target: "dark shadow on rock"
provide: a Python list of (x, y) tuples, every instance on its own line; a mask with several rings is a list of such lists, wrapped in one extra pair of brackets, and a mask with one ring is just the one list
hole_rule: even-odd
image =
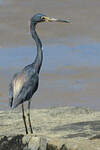
[(5, 137), (1, 138), (0, 143), (0, 150), (23, 150), (23, 147), (24, 149), (27, 145), (27, 143), (25, 144), (23, 144), (22, 139), (24, 135), (17, 135), (12, 137), (8, 137), (4, 136)]
[(46, 150), (58, 150), (57, 146), (50, 144), (47, 143)]
[[(46, 150), (58, 150), (58, 147), (56, 145), (48, 144), (47, 145)], [(68, 149), (64, 143), (59, 150), (68, 150)]]
[(68, 150), (68, 149), (65, 144), (63, 144), (60, 149), (61, 150)]

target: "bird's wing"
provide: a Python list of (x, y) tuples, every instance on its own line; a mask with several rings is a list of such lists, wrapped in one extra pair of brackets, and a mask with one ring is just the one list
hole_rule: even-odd
[(13, 90), (12, 83), (10, 83), (9, 86), (9, 106), (12, 107), (13, 97)]
[[(38, 74), (36, 73), (30, 72), (27, 72), (23, 73), (19, 73), (14, 79), (11, 85), (14, 85), (12, 86), (13, 88), (13, 98), (12, 107), (14, 108), (16, 107), (24, 101), (29, 100), (37, 89), (38, 87)], [(11, 89), (11, 86), (10, 87)]]
[(15, 77), (16, 79), (17, 73), (13, 76), (13, 80), (12, 78), (10, 85), (9, 83), (9, 106), (12, 107), (13, 97), (13, 81)]

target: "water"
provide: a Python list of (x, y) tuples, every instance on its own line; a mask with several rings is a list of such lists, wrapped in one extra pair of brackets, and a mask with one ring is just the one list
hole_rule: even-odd
[[(42, 67), (44, 71), (52, 71), (58, 69), (63, 66), (69, 66), (86, 67), (100, 67), (100, 45), (99, 43), (91, 44), (91, 43), (87, 45), (83, 45), (75, 46), (74, 48), (70, 46), (60, 45), (54, 45), (44, 46), (43, 51), (44, 54), (43, 67)], [(33, 46), (29, 47), (25, 46), (26, 47), (10, 48), (0, 48), (0, 61), (1, 67), (5, 68), (12, 67), (22, 67), (26, 65), (31, 63), (34, 59), (36, 55), (36, 48)]]
[[(57, 45), (52, 45), (44, 46), (43, 52), (44, 54), (44, 58), (42, 67), (40, 75), (40, 83), (39, 88), (36, 94), (33, 96), (32, 107), (39, 108), (43, 108), (57, 106), (66, 106), (64, 105), (73, 106), (86, 106), (91, 108), (98, 109), (100, 108), (100, 103), (99, 99), (100, 95), (99, 88), (100, 90), (100, 44), (98, 43), (90, 43), (88, 44), (84, 44), (75, 46)], [(1, 94), (0, 99), (0, 109), (7, 110), (8, 108), (8, 85), (10, 81), (13, 74), (21, 69), (26, 65), (31, 63), (34, 59), (36, 54), (36, 48), (33, 46), (24, 46), (26, 47), (8, 48), (1, 48), (0, 51), (0, 73), (1, 77), (0, 94)]]
[(0, 5), (3, 4), (3, 0), (0, 0)]
[(37, 92), (33, 97), (33, 99), (31, 107), (39, 108), (43, 108), (47, 107), (68, 105), (69, 106), (86, 106), (91, 108), (100, 109), (100, 45), (100, 19), (98, 19), (100, 15), (100, 1), (96, 0), (74, 0), (70, 1), (44, 0), (31, 1), (23, 0), (19, 1), (13, 0), (3, 1), (1, 0), (0, 15), (0, 36), (0, 48), (0, 57), (0, 109), (7, 110), (8, 108), (8, 85), (10, 81), (13, 74), (21, 69), (26, 65), (31, 63), (33, 61), (36, 54), (36, 50), (34, 46), (28, 46), (33, 44), (33, 40), (29, 34), (29, 29), (28, 22), (33, 15), (40, 12), (49, 16), (60, 18), (62, 19), (71, 18), (72, 22), (71, 24), (61, 24), (55, 23), (42, 24), (38, 26), (37, 31), (39, 35), (43, 42), (47, 44), (44, 48), (44, 59), (40, 75), (40, 81), (39, 88)]

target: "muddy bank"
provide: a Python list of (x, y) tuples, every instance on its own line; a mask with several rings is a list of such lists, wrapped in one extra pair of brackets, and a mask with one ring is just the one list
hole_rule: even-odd
[[(29, 134), (29, 136), (33, 137), (33, 140), (36, 137), (40, 140), (41, 137), (43, 137), (50, 143), (59, 147), (63, 144), (67, 144), (67, 148), (68, 147), (72, 148), (74, 146), (78, 147), (83, 150), (87, 149), (88, 150), (97, 150), (100, 146), (100, 112), (98, 111), (94, 111), (87, 108), (75, 107), (57, 107), (59, 108), (41, 109), (37, 109), (31, 110), (31, 115), (32, 125), (34, 132), (33, 136)], [(2, 111), (0, 113), (0, 136), (1, 140), (5, 138), (6, 142), (8, 138), (8, 140), (8, 141), (14, 138), (14, 136), (16, 140), (16, 137), (22, 135), (21, 139), (23, 140), (23, 137), (26, 138), (25, 134), (24, 127), (21, 113), (17, 111), (10, 111), (6, 112)]]

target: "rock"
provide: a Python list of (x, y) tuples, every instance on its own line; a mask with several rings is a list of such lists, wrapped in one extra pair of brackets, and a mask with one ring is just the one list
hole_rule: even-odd
[(57, 146), (56, 146), (52, 144), (48, 144), (47, 142), (47, 145), (46, 150), (58, 150)]
[[(22, 115), (20, 112), (16, 111), (0, 111), (0, 150), (78, 150), (80, 149), (85, 150), (83, 149), (90, 150), (96, 150), (100, 148), (100, 121), (99, 117), (100, 115), (100, 111), (94, 111), (87, 108), (83, 108), (79, 107), (78, 108), (70, 107), (54, 107), (56, 108), (42, 109), (37, 109), (31, 110), (31, 118), (32, 126), (34, 133), (35, 134), (32, 134), (24, 135), (25, 131), (23, 122)], [(78, 147), (73, 147), (75, 145)]]
[(61, 150), (68, 150), (68, 149), (64, 143), (60, 149)]
[(5, 136), (0, 139), (0, 150), (22, 150), (27, 146), (27, 142), (25, 143), (24, 144), (22, 140), (23, 136), (24, 135), (19, 135), (10, 137)]
[[(33, 135), (26, 135), (25, 137), (24, 135), (23, 142), (25, 145), (27, 142), (26, 148), (25, 146), (24, 150), (38, 150), (40, 145), (39, 146), (40, 138), (32, 136)], [(45, 149), (44, 148), (44, 150), (45, 150)]]
[(46, 149), (47, 145), (47, 139), (43, 137), (41, 139), (40, 137), (39, 144), (39, 150), (46, 150), (47, 148)]
[(9, 137), (5, 136), (0, 139), (0, 150), (64, 150), (68, 150), (65, 144), (62, 145), (60, 149), (58, 149), (58, 146), (56, 145), (47, 143), (47, 139), (43, 137), (39, 137), (32, 135), (15, 135), (11, 137)]
[(47, 143), (47, 139), (43, 137), (39, 137), (32, 135), (18, 135), (16, 136), (17, 135), (10, 137), (5, 136), (0, 139), (0, 150), (58, 150), (57, 147), (58, 146), (52, 145)]

